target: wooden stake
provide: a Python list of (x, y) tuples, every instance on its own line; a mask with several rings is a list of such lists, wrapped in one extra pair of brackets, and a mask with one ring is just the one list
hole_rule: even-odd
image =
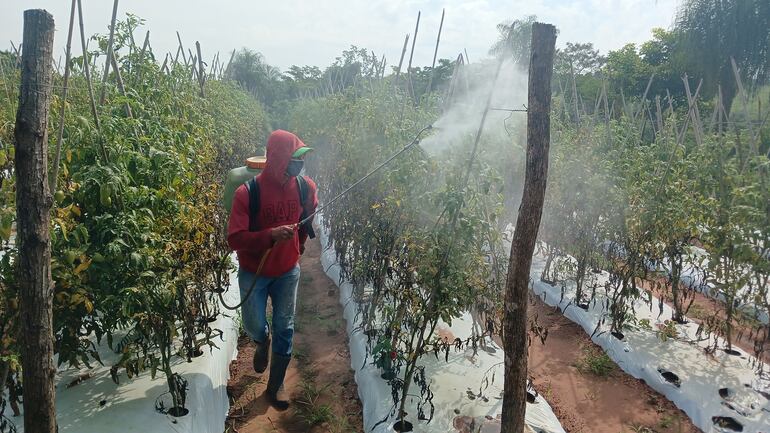
[(142, 48), (139, 54), (138, 58), (137, 71), (135, 81), (140, 83), (142, 72), (142, 65), (146, 51), (149, 45), (150, 31), (148, 30), (145, 37)]
[(178, 39), (179, 47), (180, 50), (182, 55), (183, 60), (186, 66), (188, 63), (187, 59), (185, 55), (184, 48), (182, 42), (181, 37), (178, 31), (176, 33)]
[(437, 36), (433, 59), (431, 69), (431, 74), (426, 91), (428, 94), (432, 89), (432, 83), (435, 77), (435, 66), (437, 58), (437, 54), (439, 47), (441, 34), (443, 26), (445, 15), (445, 9), (442, 9), (442, 13), (439, 30)]
[(405, 55), (407, 49), (408, 43), (410, 36), (408, 33), (405, 37), (405, 38), (398, 66), (396, 73), (396, 83), (397, 83), (400, 76), (402, 66)]
[(550, 138), (551, 84), (556, 36), (555, 26), (536, 22), (532, 26), (532, 35), (529, 77), (527, 124), (527, 150), (524, 188), (511, 247), (505, 298), (503, 339), (505, 355), (504, 396), (503, 400), (501, 433), (523, 433), (525, 426), (528, 342), (528, 323), (527, 312), (531, 263), (543, 209), (548, 169)]
[(196, 41), (196, 47), (198, 62), (198, 77), (200, 88), (200, 94), (201, 98), (205, 98), (205, 93), (204, 89), (205, 81), (205, 73), (204, 64), (202, 58), (201, 50), (199, 41)]
[(99, 101), (100, 106), (104, 104), (106, 96), (106, 85), (108, 77), (111, 60), (113, 56), (113, 52), (114, 36), (118, 6), (119, 0), (114, 0), (110, 29), (110, 33), (108, 42), (107, 57), (105, 65), (104, 74), (103, 74), (101, 91)]
[(24, 14), (22, 65), (19, 101), (14, 134), (15, 138), (16, 203), (18, 255), (16, 283), (20, 294), (20, 303), (22, 378), (24, 386), (23, 410), (25, 431), (29, 433), (55, 433), (57, 429), (55, 414), (55, 392), (54, 381), (56, 370), (54, 359), (52, 311), (53, 289), (51, 270), (50, 213), (52, 202), (47, 176), (48, 168), (48, 120), (52, 83), (52, 56), (55, 27), (53, 17), (45, 10), (26, 10)]
[[(5, 72), (4, 66), (2, 61), (0, 61), (0, 76), (2, 76), (6, 97), (11, 105), (13, 105), (13, 101), (11, 99), (10, 92), (8, 86), (8, 77)], [(1, 384), (0, 384), (1, 387), (3, 385)]]
[(87, 40), (86, 39), (85, 34), (81, 0), (77, 0), (79, 25), (81, 40), (81, 45), (83, 53), (84, 67), (84, 71), (86, 78), (92, 115), (99, 135), (99, 140), (103, 161), (108, 163), (108, 158), (101, 133), (101, 127), (96, 104), (90, 70), (90, 62), (88, 56)]
[[(126, 97), (127, 95), (124, 85), (119, 66), (117, 63), (116, 58), (113, 56), (111, 59), (113, 68), (115, 72), (118, 88), (122, 96)], [(133, 118), (132, 111), (130, 105), (127, 101), (125, 104), (125, 112), (128, 118)]]
[(162, 71), (166, 69), (169, 56), (168, 52), (165, 57), (161, 67), (160, 68), (161, 72)]
[(231, 56), (229, 60), (225, 69), (224, 68), (223, 76), (226, 77), (227, 77), (230, 70), (230, 68), (236, 53), (236, 51), (237, 50), (233, 49)]
[(68, 88), (68, 84), (70, 73), (71, 51), (71, 43), (74, 25), (75, 11), (77, 0), (72, 0), (71, 5), (71, 11), (68, 32), (65, 54), (65, 70), (63, 80), (62, 94), (59, 111), (59, 121), (54, 162), (52, 168), (52, 174), (50, 179), (50, 191), (56, 191), (61, 155), (61, 151), (65, 118), (65, 109), (67, 98)]
[(410, 56), (407, 69), (407, 74), (410, 94), (413, 100), (415, 99), (413, 84), (411, 76), (411, 70), (412, 66), (413, 56), (415, 49), (416, 41), (418, 34), (419, 27), (421, 15), (421, 11), (418, 11), (418, 15), (415, 29), (414, 36), (412, 40), (412, 45), (410, 53)]

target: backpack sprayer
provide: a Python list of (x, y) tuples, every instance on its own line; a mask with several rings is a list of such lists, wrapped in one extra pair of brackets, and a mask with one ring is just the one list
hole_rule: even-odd
[[(401, 155), (419, 143), (421, 137), (424, 132), (432, 129), (432, 125), (428, 125), (419, 131), (415, 136), (411, 142), (395, 153), (383, 162), (374, 168), (361, 178), (352, 184), (336, 196), (316, 209), (306, 217), (297, 223), (291, 225), (294, 230), (311, 221), (317, 214), (330, 207), (359, 185), (378, 172)], [(272, 249), (268, 248), (264, 253), (256, 270), (254, 278), (247, 293), (237, 305), (233, 306), (228, 305), (223, 298), (224, 289), (220, 287), (216, 291), (219, 297), (221, 303), (226, 309), (235, 310), (242, 306), (252, 294), (256, 285), (257, 280)], [(265, 165), (257, 166), (255, 161), (254, 167), (248, 166), (253, 169), (259, 168), (263, 168)], [(223, 266), (227, 257), (226, 255), (221, 262)], [(244, 172), (239, 175), (243, 175), (251, 172)], [(226, 197), (225, 202), (228, 202)]]

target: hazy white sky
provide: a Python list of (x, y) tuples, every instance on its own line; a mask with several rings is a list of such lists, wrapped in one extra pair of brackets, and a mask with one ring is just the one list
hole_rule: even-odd
[[(179, 31), (186, 47), (194, 48), (195, 40), (201, 41), (204, 58), (209, 59), (219, 50), (222, 58), (234, 48), (247, 47), (262, 52), (269, 63), (284, 69), (293, 64), (326, 66), (346, 48), (353, 44), (373, 50), (379, 55), (386, 54), (389, 64), (397, 63), (405, 33), (413, 33), (417, 11), (423, 11), (413, 63), (420, 65), (430, 64), (443, 7), (447, 10), (438, 57), (453, 58), (465, 48), (472, 62), (482, 58), (497, 37), (496, 24), (529, 14), (536, 14), (540, 21), (555, 24), (560, 32), (557, 42), (559, 46), (568, 42), (592, 42), (602, 51), (618, 48), (626, 43), (647, 41), (652, 27), (670, 27), (678, 0), (344, 0), (250, 0), (121, 0), (119, 7), (119, 18), (130, 12), (146, 19), (145, 28), (136, 32), (140, 44), (146, 30), (151, 30), (151, 42), (157, 57), (162, 58), (167, 51), (175, 52), (177, 46), (175, 31)], [(54, 15), (57, 27), (55, 52), (63, 55), (71, 0), (0, 0), (0, 49), (9, 49), (11, 40), (18, 44), (22, 36), (23, 10), (33, 8), (44, 8)], [(107, 32), (113, 0), (82, 0), (87, 35)], [(74, 55), (80, 55), (79, 40), (75, 39), (73, 45)]]

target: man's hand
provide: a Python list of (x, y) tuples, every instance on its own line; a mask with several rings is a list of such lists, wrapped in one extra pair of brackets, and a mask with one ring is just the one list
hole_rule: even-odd
[(294, 237), (294, 226), (290, 225), (284, 225), (286, 226), (281, 226), (271, 229), (271, 234), (272, 240), (276, 243), (289, 240)]

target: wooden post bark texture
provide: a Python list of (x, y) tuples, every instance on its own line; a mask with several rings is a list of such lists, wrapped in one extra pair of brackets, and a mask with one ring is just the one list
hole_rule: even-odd
[(523, 433), (525, 424), (528, 344), (528, 321), (527, 317), (529, 274), (543, 207), (546, 185), (549, 155), (550, 133), (551, 83), (556, 35), (555, 26), (534, 22), (532, 29), (532, 37), (528, 92), (527, 149), (524, 189), (512, 243), (506, 287), (503, 336), (505, 356), (505, 378), (501, 433)]
[(19, 255), (17, 280), (21, 296), (22, 348), (24, 427), (26, 433), (55, 433), (56, 427), (54, 397), (54, 385), (55, 367), (53, 358), (52, 307), (52, 283), (50, 263), (50, 211), (52, 203), (47, 180), (48, 115), (51, 96), (54, 26), (53, 16), (43, 10), (26, 10), (24, 14), (22, 68), (19, 101), (15, 129), (15, 161), (17, 184), (16, 196)]

